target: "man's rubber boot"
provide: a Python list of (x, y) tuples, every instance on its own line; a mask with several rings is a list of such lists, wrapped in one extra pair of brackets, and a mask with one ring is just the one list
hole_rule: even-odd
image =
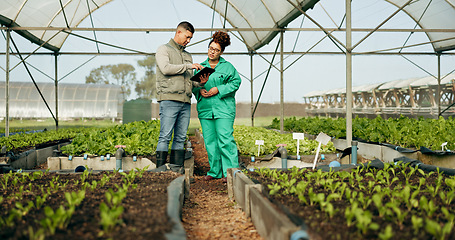
[(165, 164), (166, 163), (167, 155), (168, 157), (168, 152), (166, 151), (157, 151), (156, 154), (156, 168), (157, 168)]
[(170, 157), (170, 164), (174, 164), (181, 168), (178, 171), (179, 173), (184, 174), (184, 166), (185, 150), (171, 150)]

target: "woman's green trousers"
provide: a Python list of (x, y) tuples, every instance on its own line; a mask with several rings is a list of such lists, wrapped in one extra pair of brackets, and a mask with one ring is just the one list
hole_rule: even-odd
[(208, 158), (210, 166), (210, 171), (206, 174), (216, 178), (227, 177), (227, 168), (237, 168), (239, 167), (237, 146), (233, 136), (233, 130), (234, 118), (220, 118), (218, 119), (200, 119), (206, 149), (208, 154)]

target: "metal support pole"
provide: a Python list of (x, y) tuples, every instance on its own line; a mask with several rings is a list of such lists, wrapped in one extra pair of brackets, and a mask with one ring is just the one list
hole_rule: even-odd
[(437, 54), (438, 64), (438, 91), (437, 95), (438, 101), (438, 116), (440, 116), (441, 112), (441, 84), (440, 86), (441, 80), (441, 54), (439, 53)]
[(346, 58), (346, 137), (347, 143), (352, 143), (352, 37), (351, 26), (352, 28), (351, 21), (351, 0), (346, 0)]
[(284, 39), (284, 31), (281, 31), (280, 34), (280, 131), (283, 135), (284, 131), (284, 86), (283, 79), (284, 81), (283, 63), (284, 59), (283, 59)]
[(352, 155), (351, 162), (352, 165), (357, 165), (357, 156), (358, 142), (356, 141), (352, 141), (351, 144), (352, 147), (351, 150)]
[(10, 68), (9, 70), (10, 59), (9, 55), (10, 51), (10, 36), (11, 30), (7, 28), (6, 33), (6, 77), (5, 96), (6, 109), (5, 124), (5, 136), (8, 137), (9, 135), (9, 88)]
[(251, 108), (251, 126), (255, 127), (254, 126), (254, 114), (253, 116), (254, 108), (253, 90), (253, 83), (254, 79), (253, 72), (253, 52), (251, 52), (250, 55), (250, 89)]
[(58, 109), (58, 55), (56, 52), (54, 56), (55, 66), (55, 82), (54, 80), (55, 88), (55, 117), (56, 131), (58, 131), (58, 125), (59, 121), (58, 114), (59, 114)]

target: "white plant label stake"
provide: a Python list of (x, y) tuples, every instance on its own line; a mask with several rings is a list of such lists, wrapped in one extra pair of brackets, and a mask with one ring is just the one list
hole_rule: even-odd
[(325, 145), (330, 141), (331, 137), (326, 134), (322, 132), (320, 132), (316, 138), (316, 141), (319, 142), (319, 143), (315, 157), (313, 167), (312, 169), (314, 170), (316, 165), (317, 160), (320, 150), (322, 144)]
[(257, 157), (259, 157), (260, 151), (260, 146), (263, 145), (264, 145), (264, 140), (257, 140), (256, 139), (255, 144), (258, 145), (258, 152)]
[(303, 140), (304, 140), (304, 133), (293, 133), (293, 139), (296, 139), (297, 141), (297, 155), (299, 158), (299, 148), (300, 142), (298, 141)]

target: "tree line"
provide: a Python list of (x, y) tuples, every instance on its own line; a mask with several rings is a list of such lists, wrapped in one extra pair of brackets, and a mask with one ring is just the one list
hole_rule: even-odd
[(156, 77), (155, 73), (156, 63), (154, 56), (148, 56), (143, 59), (138, 60), (137, 63), (139, 67), (145, 69), (145, 75), (139, 79), (137, 79), (135, 68), (133, 65), (123, 63), (111, 65), (103, 65), (97, 68), (91, 70), (90, 74), (86, 78), (86, 84), (113, 84), (121, 86), (121, 92), (125, 101), (129, 95), (131, 95), (133, 87), (139, 98), (150, 100), (156, 98)]

